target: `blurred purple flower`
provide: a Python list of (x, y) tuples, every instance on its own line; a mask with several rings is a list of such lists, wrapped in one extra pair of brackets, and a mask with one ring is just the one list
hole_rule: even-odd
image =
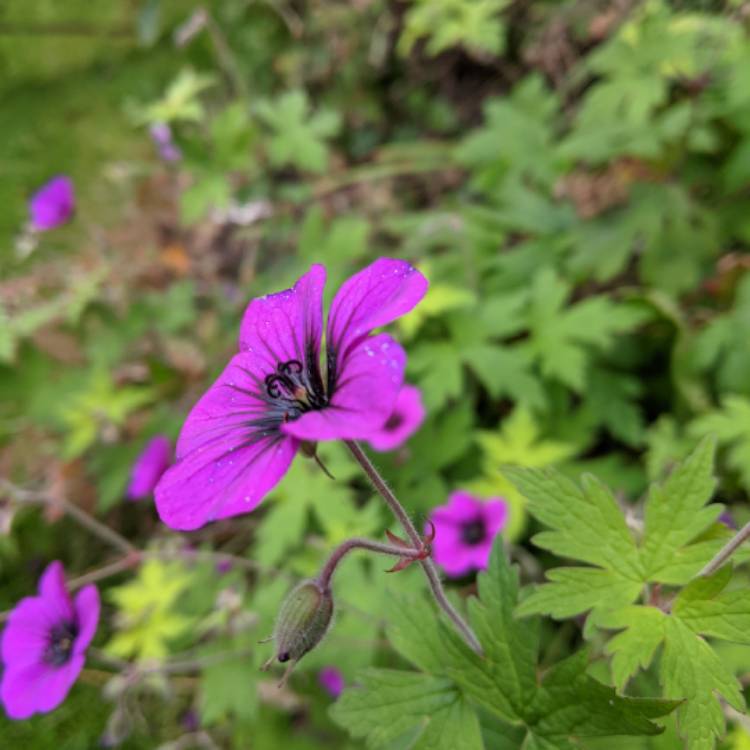
[(494, 538), (503, 528), (507, 520), (507, 503), (501, 498), (493, 498), (483, 501), (464, 491), (458, 491), (450, 494), (448, 503), (433, 510), (430, 517), (435, 527), (435, 537), (432, 547), (434, 561), (441, 566), (449, 576), (459, 577), (477, 569), (485, 569), (488, 563)]
[(332, 666), (326, 666), (321, 669), (318, 674), (318, 679), (319, 683), (329, 694), (332, 698), (338, 698), (344, 688), (344, 680), (343, 676), (339, 670)]
[(130, 482), (127, 492), (127, 496), (134, 500), (142, 499), (151, 495), (161, 477), (169, 467), (172, 461), (172, 449), (170, 440), (165, 435), (156, 435), (146, 445), (137, 458), (132, 468)]
[(53, 229), (68, 221), (75, 208), (75, 199), (73, 185), (69, 177), (62, 175), (53, 178), (34, 193), (29, 202), (32, 229), (38, 231), (45, 231)]
[(383, 426), (368, 437), (368, 442), (373, 449), (381, 452), (393, 450), (399, 447), (413, 434), (420, 428), (425, 416), (425, 411), (422, 401), (420, 389), (406, 383), (399, 392), (393, 411)]
[(220, 575), (224, 575), (228, 573), (232, 570), (233, 566), (232, 560), (228, 559), (221, 559), (216, 563), (215, 568)]
[(91, 584), (82, 588), (72, 601), (67, 590), (62, 563), (55, 561), (48, 566), (39, 582), (39, 595), (22, 599), (12, 611), (2, 636), (0, 647), (4, 669), (0, 686), (0, 698), (9, 717), (13, 719), (25, 719), (37, 712), (42, 713), (51, 711), (63, 701), (82, 669), (85, 661), (85, 652), (94, 636), (98, 622), (100, 607), (98, 589)]
[(240, 328), (239, 352), (187, 417), (177, 445), (177, 463), (164, 474), (155, 491), (157, 508), (163, 522), (175, 529), (192, 530), (214, 520), (252, 511), (286, 473), (302, 441), (366, 439), (386, 422), (392, 411), (403, 382), (406, 356), (399, 344), (386, 334), (371, 336), (370, 332), (410, 311), (424, 296), (428, 283), (424, 276), (405, 261), (381, 258), (345, 281), (331, 304), (326, 333), (326, 377), (321, 373), (322, 297), (326, 276), (325, 266), (315, 265), (288, 290), (254, 299), (247, 308)]
[(182, 153), (178, 146), (174, 143), (171, 128), (166, 123), (156, 123), (151, 126), (149, 132), (161, 158), (167, 162), (179, 161), (182, 157)]
[(724, 511), (719, 517), (718, 521), (731, 529), (738, 529), (737, 525), (734, 519), (729, 511)]

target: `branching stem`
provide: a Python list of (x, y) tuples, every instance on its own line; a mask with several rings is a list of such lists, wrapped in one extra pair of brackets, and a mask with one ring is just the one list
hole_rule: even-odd
[[(422, 543), (421, 539), (408, 514), (373, 464), (356, 441), (345, 441), (347, 446), (377, 491), (381, 495), (401, 525), (415, 549), (419, 549)], [(458, 630), (472, 649), (478, 654), (482, 654), (482, 647), (473, 631), (446, 597), (437, 569), (429, 557), (419, 561), (427, 579), (434, 597), (436, 601)]]

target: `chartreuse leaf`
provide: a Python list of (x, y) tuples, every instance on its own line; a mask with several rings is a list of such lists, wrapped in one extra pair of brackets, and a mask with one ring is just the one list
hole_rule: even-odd
[(192, 625), (192, 620), (177, 609), (177, 600), (192, 583), (192, 575), (179, 563), (167, 563), (157, 559), (149, 559), (141, 566), (135, 579), (109, 591), (109, 597), (117, 607), (121, 621), (119, 629), (107, 645), (106, 650), (116, 656), (127, 658), (133, 657), (140, 660), (163, 659), (170, 651), (169, 642), (182, 635)]
[(620, 734), (654, 735), (662, 729), (650, 720), (670, 713), (680, 701), (645, 700), (622, 697), (587, 674), (588, 656), (582, 651), (557, 665), (540, 681), (537, 675), (538, 621), (520, 621), (513, 616), (519, 597), (518, 573), (506, 561), (501, 541), (496, 544), (487, 571), (478, 576), (479, 599), (469, 600), (470, 622), (485, 651), (481, 657), (470, 650), (451, 628), (435, 616), (434, 608), (423, 599), (398, 597), (390, 608), (388, 636), (397, 650), (423, 672), (368, 670), (360, 678), (361, 686), (348, 689), (331, 711), (335, 720), (357, 737), (366, 737), (369, 748), (381, 748), (396, 739), (406, 737), (410, 747), (482, 750), (476, 705), (519, 734), (524, 748), (573, 748), (572, 739)]

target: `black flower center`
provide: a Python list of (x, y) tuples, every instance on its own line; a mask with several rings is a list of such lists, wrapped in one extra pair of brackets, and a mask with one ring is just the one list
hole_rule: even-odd
[(384, 425), (384, 429), (391, 432), (397, 430), (404, 422), (404, 415), (398, 412), (394, 412), (388, 419)]
[(462, 524), (461, 530), (461, 538), (464, 544), (471, 546), (481, 543), (486, 538), (486, 530), (484, 521), (481, 519), (475, 519)]
[(44, 658), (47, 663), (53, 666), (61, 666), (68, 662), (71, 656), (75, 639), (78, 634), (78, 628), (76, 623), (72, 622), (63, 622), (54, 626), (50, 632), (48, 644), (44, 654)]
[(328, 399), (323, 387), (319, 371), (314, 365), (306, 367), (298, 360), (290, 360), (278, 364), (276, 372), (267, 375), (264, 380), (265, 388), (267, 396), (281, 411), (285, 420), (295, 419), (307, 411), (321, 409), (327, 405)]

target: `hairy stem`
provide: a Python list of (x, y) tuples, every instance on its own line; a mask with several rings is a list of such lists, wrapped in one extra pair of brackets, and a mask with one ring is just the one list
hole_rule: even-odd
[(721, 567), (731, 556), (750, 536), (750, 523), (747, 523), (727, 543), (704, 567), (695, 577), (705, 577), (709, 576)]
[(318, 583), (324, 588), (329, 588), (332, 577), (338, 565), (347, 554), (353, 550), (360, 549), (401, 558), (410, 558), (417, 559), (423, 553), (423, 549), (417, 548), (400, 547), (378, 542), (364, 538), (355, 537), (347, 540), (334, 549), (317, 578)]
[[(422, 541), (408, 514), (370, 460), (356, 441), (345, 441), (347, 446), (370, 480), (375, 488), (385, 501), (401, 525), (415, 549), (419, 549), (422, 545)], [(436, 601), (456, 627), (469, 645), (477, 653), (482, 655), (482, 648), (476, 636), (469, 626), (449, 601), (446, 596), (437, 569), (430, 557), (418, 560), (427, 578), (434, 597)]]

